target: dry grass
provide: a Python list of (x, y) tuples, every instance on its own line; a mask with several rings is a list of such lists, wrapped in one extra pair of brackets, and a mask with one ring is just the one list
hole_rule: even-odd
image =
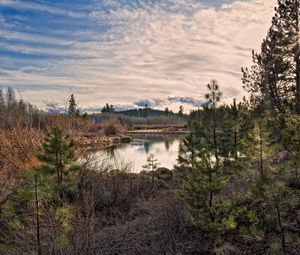
[(20, 174), (27, 169), (29, 169), (38, 164), (36, 157), (36, 152), (40, 149), (41, 145), (42, 138), (42, 134), (32, 129), (27, 130), (23, 128), (16, 127), (10, 130), (6, 130), (0, 129), (0, 195), (0, 205), (4, 202), (9, 195), (14, 189), (18, 183), (20, 178)]

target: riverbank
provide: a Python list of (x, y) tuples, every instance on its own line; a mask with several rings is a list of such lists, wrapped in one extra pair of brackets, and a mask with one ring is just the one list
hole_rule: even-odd
[(187, 126), (188, 125), (168, 125), (164, 124), (162, 125), (135, 125), (132, 129), (132, 130), (127, 131), (126, 134), (131, 135), (186, 135), (190, 133), (190, 131)]
[(132, 141), (132, 137), (127, 135), (121, 135), (110, 136), (106, 136), (99, 134), (84, 134), (74, 138), (75, 142), (77, 146), (90, 147), (97, 147), (97, 149), (103, 149), (108, 148), (114, 145), (124, 143), (128, 143)]
[(127, 131), (126, 134), (131, 135), (187, 135), (191, 132), (188, 130), (176, 130), (176, 131), (160, 129), (159, 130), (155, 129), (149, 129), (147, 130), (139, 130)]

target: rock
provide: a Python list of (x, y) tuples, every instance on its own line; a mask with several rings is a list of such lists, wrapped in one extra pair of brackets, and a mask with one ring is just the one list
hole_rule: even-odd
[(282, 163), (287, 161), (291, 159), (291, 155), (290, 152), (286, 151), (283, 151), (279, 153), (275, 160), (276, 163)]
[(132, 137), (128, 136), (122, 136), (121, 138), (121, 142), (124, 143), (130, 143), (132, 141)]
[(112, 176), (122, 175), (124, 173), (120, 170), (118, 169), (114, 169), (110, 171), (109, 170), (109, 175)]
[(113, 143), (116, 144), (120, 143), (121, 140), (120, 137), (113, 137), (111, 138)]
[(155, 173), (155, 174), (158, 179), (167, 180), (171, 180), (173, 177), (173, 171), (169, 170), (170, 169), (163, 167), (161, 167), (157, 169)]

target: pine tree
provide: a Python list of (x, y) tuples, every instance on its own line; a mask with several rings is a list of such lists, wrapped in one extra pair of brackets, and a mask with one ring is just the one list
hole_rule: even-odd
[(77, 112), (77, 107), (76, 109), (77, 105), (75, 99), (74, 94), (71, 94), (69, 101), (68, 114), (70, 116), (75, 116)]
[(166, 107), (164, 111), (165, 116), (169, 116), (170, 115), (170, 111), (168, 107)]
[(184, 110), (182, 105), (180, 105), (178, 113), (178, 114), (181, 118), (183, 116), (183, 112)]
[(283, 143), (287, 151), (292, 154), (291, 167), (293, 172), (292, 176), (293, 176), (291, 181), (289, 185), (295, 188), (300, 189), (300, 172), (299, 174), (300, 166), (300, 117), (296, 115), (292, 115), (287, 118), (286, 125), (286, 127), (284, 131), (284, 139)]
[(264, 119), (258, 119), (250, 135), (247, 139), (246, 144), (248, 153), (245, 155), (249, 164), (245, 172), (245, 187), (247, 190), (246, 195), (243, 199), (244, 202), (239, 206), (240, 215), (240, 219), (234, 219), (238, 222), (241, 234), (257, 239), (262, 239), (268, 242), (271, 250), (271, 254), (288, 254), (287, 249), (288, 242), (291, 244), (296, 241), (292, 228), (293, 222), (288, 215), (297, 214), (299, 202), (299, 191), (293, 190), (285, 184), (285, 177), (289, 171), (288, 167), (277, 162), (276, 157), (281, 149), (280, 145), (275, 143), (272, 140), (267, 128), (267, 121)]
[(112, 112), (110, 113), (115, 112), (114, 106), (111, 104), (109, 108), (109, 112)]
[(220, 194), (226, 185), (228, 180), (222, 175), (222, 167), (220, 163), (213, 162), (211, 153), (205, 152), (191, 171), (189, 171), (183, 180), (179, 191), (182, 196), (190, 207), (195, 210), (195, 215), (192, 220), (192, 223), (208, 233), (208, 234), (213, 236), (220, 233), (224, 228), (224, 199), (221, 198)]
[(108, 112), (110, 111), (110, 107), (108, 103), (107, 102), (105, 108), (107, 113)]
[(63, 192), (69, 190), (73, 190), (76, 186), (76, 179), (74, 176), (70, 176), (72, 172), (78, 170), (78, 167), (74, 163), (76, 160), (74, 149), (74, 145), (73, 141), (69, 139), (69, 137), (63, 135), (62, 131), (58, 128), (54, 128), (50, 134), (45, 138), (43, 145), (43, 150), (38, 156), (39, 160), (43, 163), (43, 168), (48, 170), (49, 174), (56, 175), (56, 188), (59, 199), (62, 199)]
[(270, 102), (272, 107), (281, 113), (285, 113), (291, 110), (300, 113), (300, 67), (299, 30), (299, 8), (300, 0), (278, 0), (278, 6), (275, 10), (275, 15), (272, 21), (272, 25), (267, 35), (262, 44), (260, 53), (253, 53), (253, 66), (249, 69), (242, 69), (244, 88), (251, 93), (254, 100), (262, 102)]
[(199, 139), (198, 141), (196, 134), (192, 133), (190, 134), (182, 140), (180, 142), (178, 156), (176, 169), (183, 170), (181, 169), (188, 170), (194, 169), (195, 166), (199, 156)]
[(276, 32), (280, 34), (280, 41), (278, 42), (282, 48), (283, 53), (285, 58), (285, 62), (289, 65), (288, 71), (284, 74), (287, 77), (293, 76), (293, 82), (289, 85), (294, 89), (295, 93), (294, 95), (296, 112), (299, 114), (300, 112), (300, 49), (299, 45), (300, 19), (300, 0), (278, 0), (278, 6), (275, 10), (275, 15), (272, 22), (273, 28)]
[(244, 150), (246, 158), (245, 162), (249, 164), (255, 161), (254, 166), (248, 165), (249, 172), (246, 174), (252, 174), (252, 179), (256, 184), (255, 191), (258, 195), (263, 193), (267, 179), (268, 173), (272, 171), (272, 168), (270, 162), (275, 157), (279, 150), (280, 146), (273, 143), (270, 137), (270, 132), (268, 131), (267, 120), (260, 118), (254, 121), (254, 125), (248, 136), (244, 138), (243, 142)]
[(213, 138), (214, 150), (214, 154), (217, 161), (219, 159), (218, 154), (217, 134), (217, 122), (216, 115), (217, 103), (220, 101), (222, 94), (219, 90), (219, 86), (216, 80), (211, 80), (211, 81), (207, 86), (209, 90), (209, 93), (205, 95), (205, 98), (208, 99), (209, 104), (213, 111)]
[(101, 111), (103, 113), (110, 113), (115, 111), (114, 106), (111, 104), (110, 106), (109, 103), (106, 103), (106, 106), (105, 104)]
[(151, 172), (152, 176), (152, 185), (154, 188), (155, 182), (155, 172), (160, 164), (159, 163), (155, 155), (154, 154), (150, 154), (147, 158), (147, 164), (144, 165), (143, 168), (145, 171)]
[(244, 154), (243, 150), (242, 141), (248, 134), (252, 127), (250, 119), (251, 118), (249, 110), (246, 104), (242, 103), (237, 104), (235, 98), (232, 105), (224, 107), (224, 112), (222, 115), (222, 120), (219, 126), (219, 138), (220, 144), (219, 146), (220, 154), (223, 158), (238, 161), (240, 155)]
[[(33, 233), (31, 238), (35, 239), (35, 247), (37, 255), (42, 255), (42, 239), (41, 232), (44, 224), (42, 220), (45, 208), (44, 207), (47, 201), (52, 198), (53, 192), (53, 188), (48, 180), (42, 172), (38, 169), (31, 169), (33, 170), (24, 173), (22, 177), (22, 186), (18, 188), (17, 192), (11, 200), (4, 205), (2, 214), (3, 218), (7, 220), (10, 225), (11, 231), (28, 231), (28, 233)], [(24, 211), (20, 214), (17, 210), (20, 202)], [(21, 204), (25, 202), (28, 205)]]
[(222, 190), (227, 186), (227, 179), (223, 172), (223, 164), (219, 156), (219, 149), (217, 145), (217, 130), (218, 124), (217, 103), (220, 101), (221, 93), (216, 81), (212, 80), (208, 87), (211, 92), (206, 95), (209, 105), (203, 107), (203, 110), (198, 112), (196, 117), (192, 124), (192, 131), (190, 136), (184, 141), (181, 153), (179, 154), (179, 158), (183, 163), (183, 165), (187, 165), (189, 168), (185, 175), (181, 176), (181, 184), (179, 192), (191, 208), (195, 211), (195, 215), (192, 220), (192, 223), (204, 230), (210, 235), (214, 237), (218, 236), (226, 227), (226, 219), (225, 210), (226, 206), (221, 195)]
[(149, 108), (148, 104), (145, 104), (144, 110), (143, 117), (146, 118), (149, 116)]
[[(18, 240), (12, 240), (12, 244), (15, 241), (17, 245), (19, 240), (20, 241), (26, 242), (29, 246), (32, 240), (35, 240), (34, 247), (30, 247), (31, 251), (36, 250), (36, 255), (42, 255), (45, 247), (50, 245), (47, 241), (49, 230), (59, 234), (51, 237), (59, 244), (61, 237), (65, 239), (70, 228), (71, 212), (70, 208), (66, 207), (53, 207), (52, 201), (54, 200), (55, 188), (46, 168), (40, 166), (23, 173), (21, 184), (8, 202), (3, 207), (1, 216), (8, 222), (10, 230)], [(24, 235), (19, 235), (20, 233), (24, 233)], [(19, 247), (15, 247), (16, 250)]]

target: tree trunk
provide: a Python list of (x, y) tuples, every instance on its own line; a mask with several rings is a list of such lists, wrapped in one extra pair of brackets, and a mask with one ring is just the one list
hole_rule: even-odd
[(264, 175), (263, 170), (263, 144), (262, 131), (262, 127), (260, 122), (259, 125), (259, 141), (260, 149), (259, 147), (260, 153), (260, 171), (261, 181), (263, 181), (263, 173)]
[(278, 222), (279, 228), (280, 229), (281, 243), (282, 251), (283, 255), (286, 255), (286, 244), (285, 239), (284, 230), (282, 225), (281, 216), (279, 205), (277, 199), (275, 195), (273, 195), (273, 197), (276, 209)]
[(299, 62), (300, 53), (299, 44), (297, 44), (297, 52), (295, 56), (296, 66), (296, 113), (299, 114), (300, 114), (300, 60)]
[(216, 107), (214, 104), (213, 111), (214, 109), (213, 118), (213, 132), (214, 148), (216, 161), (218, 162), (219, 158), (218, 159), (217, 144), (216, 129)]
[(235, 127), (234, 136), (234, 144), (235, 156), (235, 160), (238, 160), (238, 155), (237, 140), (237, 136), (238, 136), (236, 128)]
[[(57, 182), (57, 188), (58, 198), (60, 198), (60, 171), (58, 166), (56, 166)], [(57, 151), (55, 155), (56, 165), (58, 162), (58, 152)]]
[(39, 209), (38, 191), (38, 183), (37, 176), (35, 173), (34, 182), (34, 189), (35, 197), (36, 221), (36, 232), (37, 250), (37, 255), (41, 255), (42, 253), (41, 245), (40, 234), (40, 226)]
[(209, 198), (209, 215), (212, 223), (213, 221), (214, 223), (214, 217), (211, 211), (213, 204), (213, 192), (211, 190), (212, 179), (212, 175), (213, 174), (209, 173), (209, 181), (210, 185)]
[(295, 55), (294, 60), (296, 63), (296, 70), (295, 68), (296, 74), (296, 113), (299, 114), (300, 114), (300, 60), (300, 56), (299, 33), (299, 2), (297, 1), (294, 3), (296, 4), (295, 8), (296, 12), (297, 12), (295, 16), (296, 18), (295, 23), (296, 37), (296, 51)]

